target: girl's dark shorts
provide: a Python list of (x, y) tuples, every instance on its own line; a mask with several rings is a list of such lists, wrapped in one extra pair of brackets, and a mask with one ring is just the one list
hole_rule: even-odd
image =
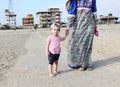
[(48, 56), (49, 64), (53, 65), (54, 62), (59, 60), (59, 58), (60, 54), (53, 54), (51, 52)]

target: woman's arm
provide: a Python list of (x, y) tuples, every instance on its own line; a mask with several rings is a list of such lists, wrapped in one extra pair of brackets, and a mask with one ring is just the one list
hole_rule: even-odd
[(69, 15), (68, 13), (67, 21), (67, 25), (69, 28), (72, 27), (75, 23), (76, 19), (76, 15)]
[(97, 15), (97, 11), (96, 0), (93, 0), (92, 2), (92, 6), (93, 18), (94, 19), (96, 24), (97, 24), (98, 20)]
[(67, 0), (66, 4), (66, 8), (68, 13), (67, 19), (67, 23), (68, 27), (72, 27), (74, 25), (76, 17), (77, 9), (77, 1), (75, 0)]

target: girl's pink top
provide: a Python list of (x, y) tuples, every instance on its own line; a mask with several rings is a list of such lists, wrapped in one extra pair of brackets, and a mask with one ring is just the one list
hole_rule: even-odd
[(62, 38), (59, 36), (55, 36), (49, 35), (51, 36), (48, 36), (47, 40), (49, 43), (49, 52), (53, 54), (60, 54), (61, 50), (60, 45), (61, 40), (62, 42)]

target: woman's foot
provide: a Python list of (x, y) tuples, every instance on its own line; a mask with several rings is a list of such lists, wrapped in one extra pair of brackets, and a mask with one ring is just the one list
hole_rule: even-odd
[(80, 67), (80, 71), (85, 71), (86, 69), (87, 68)]
[(88, 67), (87, 69), (88, 71), (92, 71), (93, 69), (93, 67)]

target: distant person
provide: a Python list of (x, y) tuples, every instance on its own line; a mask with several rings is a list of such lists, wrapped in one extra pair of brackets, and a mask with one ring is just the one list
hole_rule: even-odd
[(90, 71), (94, 69), (93, 68), (91, 57), (92, 53), (92, 48), (94, 36), (94, 33), (97, 37), (98, 36), (97, 25), (97, 13), (96, 15), (97, 9), (96, 4), (96, 0), (67, 0), (66, 4), (66, 8), (68, 12), (68, 17), (67, 22), (68, 20), (68, 25), (67, 29), (71, 30), (70, 31), (70, 35), (68, 43), (68, 57), (67, 62), (68, 60), (68, 65), (70, 68), (77, 69), (79, 68), (81, 71), (88, 70)]
[(16, 27), (14, 27), (14, 32), (16, 29)]
[(37, 24), (35, 24), (34, 27), (35, 31), (37, 28)]
[[(55, 23), (56, 24), (52, 24), (51, 27), (51, 35), (48, 36), (46, 46), (46, 55), (48, 56), (49, 64), (48, 68), (49, 70), (49, 76), (51, 77), (55, 76), (58, 72), (58, 62), (61, 51), (60, 42), (65, 40), (69, 32), (66, 30), (65, 32), (65, 36), (61, 37), (60, 35), (59, 37), (60, 30), (60, 26)], [(54, 72), (53, 69), (53, 63), (54, 65)]]

